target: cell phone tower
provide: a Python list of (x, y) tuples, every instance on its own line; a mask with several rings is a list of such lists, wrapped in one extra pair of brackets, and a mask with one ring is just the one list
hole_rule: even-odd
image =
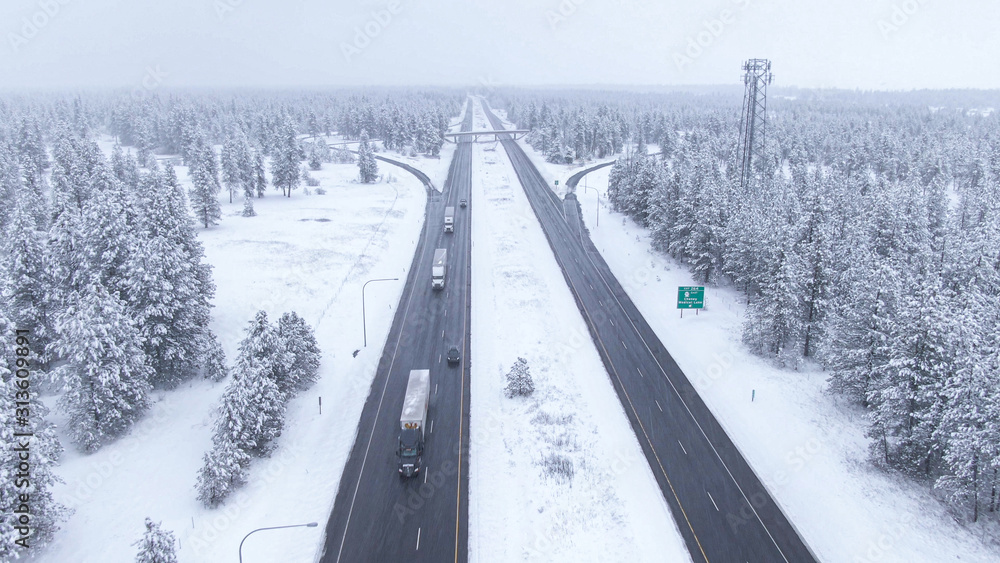
[(765, 147), (766, 111), (766, 88), (774, 80), (771, 71), (771, 62), (767, 59), (750, 59), (743, 64), (743, 80), (745, 84), (745, 90), (740, 127), (739, 152), (741, 156), (740, 167), (740, 178), (741, 188), (746, 190), (754, 176), (754, 168), (756, 161), (763, 160)]

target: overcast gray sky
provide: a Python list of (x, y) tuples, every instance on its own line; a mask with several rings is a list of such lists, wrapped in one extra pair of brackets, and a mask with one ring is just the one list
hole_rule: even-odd
[(876, 89), (947, 88), (1000, 88), (1000, 7), (995, 0), (657, 0), (158, 0), (2, 0), (1, 7), (0, 88), (151, 87), (231, 86), (272, 87), (351, 85), (510, 85), (737, 84), (743, 59), (758, 57), (772, 59), (776, 85)]

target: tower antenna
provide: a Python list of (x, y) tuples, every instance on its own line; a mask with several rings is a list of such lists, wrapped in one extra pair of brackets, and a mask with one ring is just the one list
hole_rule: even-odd
[(740, 167), (740, 181), (741, 189), (746, 190), (755, 176), (755, 165), (764, 158), (766, 120), (766, 88), (774, 80), (771, 71), (771, 62), (767, 59), (758, 59), (754, 58), (745, 62), (742, 68), (745, 91), (740, 125), (739, 152), (741, 156)]

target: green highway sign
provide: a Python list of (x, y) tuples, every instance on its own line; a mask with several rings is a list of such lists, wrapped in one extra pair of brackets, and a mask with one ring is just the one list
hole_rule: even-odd
[(678, 287), (678, 297), (677, 308), (682, 309), (697, 309), (704, 308), (704, 296), (705, 290), (704, 286)]

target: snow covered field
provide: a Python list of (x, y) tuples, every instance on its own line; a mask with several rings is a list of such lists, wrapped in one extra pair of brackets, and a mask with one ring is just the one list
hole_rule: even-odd
[[(688, 554), (541, 229), (502, 147), (485, 144), (473, 147), (473, 265), (471, 450), (470, 501), (470, 561), (486, 562), (501, 561), (690, 561)], [(532, 396), (509, 399), (504, 396), (505, 375), (519, 356), (527, 359), (536, 389)], [(478, 111), (476, 128), (486, 128)]]
[[(212, 326), (232, 363), (246, 323), (262, 308), (274, 322), (283, 312), (295, 310), (313, 327), (323, 354), (319, 383), (290, 402), (285, 427), (274, 455), (251, 464), (250, 483), (217, 510), (206, 509), (196, 501), (195, 476), (210, 445), (213, 415), (226, 382), (191, 381), (176, 390), (154, 393), (155, 407), (130, 435), (86, 457), (68, 446), (57, 472), (66, 482), (54, 490), (57, 500), (75, 508), (75, 513), (62, 527), (54, 544), (35, 560), (53, 563), (98, 563), (132, 561), (147, 515), (178, 536), (180, 562), (236, 561), (240, 539), (255, 528), (317, 521), (320, 527), (261, 532), (248, 539), (243, 549), (243, 562), (314, 561), (321, 548), (324, 528), (372, 378), (376, 362), (403, 285), (402, 281), (372, 284), (366, 289), (368, 348), (362, 348), (361, 285), (369, 278), (405, 277), (423, 220), (426, 195), (423, 185), (409, 173), (380, 162), (384, 182), (368, 186), (356, 182), (357, 166), (328, 164), (311, 173), (326, 190), (326, 195), (305, 195), (302, 187), (286, 199), (274, 190), (254, 202), (258, 217), (241, 218), (242, 201), (231, 204), (223, 193), (223, 218), (217, 227), (199, 231), (217, 286)], [(64, 430), (64, 419), (55, 408), (51, 419)], [(187, 181), (186, 167), (177, 168), (179, 178)]]
[[(594, 241), (614, 273), (774, 497), (821, 561), (861, 563), (896, 561), (903, 562), (1000, 561), (1000, 545), (981, 526), (973, 530), (959, 525), (924, 485), (879, 470), (869, 463), (863, 411), (826, 392), (826, 374), (814, 368), (798, 371), (780, 370), (748, 352), (740, 341), (744, 301), (739, 293), (728, 288), (707, 287), (706, 310), (697, 316), (689, 310), (682, 319), (675, 305), (677, 286), (697, 285), (687, 271), (668, 257), (651, 251), (648, 231), (609, 209), (605, 197), (610, 167), (589, 174), (577, 191), (584, 220)], [(566, 179), (581, 168), (548, 164), (526, 144), (522, 145), (551, 185), (560, 180), (559, 194), (563, 196)], [(595, 189), (601, 194), (599, 211)]]

